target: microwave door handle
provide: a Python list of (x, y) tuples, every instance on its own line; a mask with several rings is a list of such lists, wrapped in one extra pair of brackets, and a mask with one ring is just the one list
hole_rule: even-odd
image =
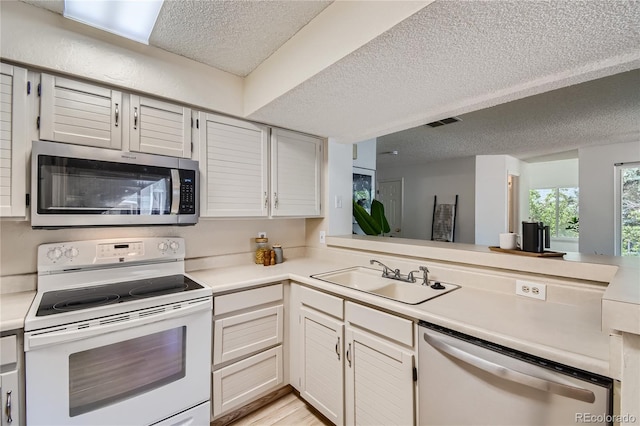
[(171, 169), (172, 196), (170, 214), (174, 215), (178, 214), (179, 210), (180, 198), (180, 187), (181, 185), (179, 171), (178, 169)]
[(533, 388), (547, 392), (590, 403), (595, 402), (595, 397), (594, 393), (587, 389), (582, 388), (556, 382), (530, 375), (508, 368), (488, 360), (467, 352), (462, 349), (445, 342), (437, 337), (424, 333), (424, 340), (438, 350), (452, 357), (482, 370), (495, 376)]

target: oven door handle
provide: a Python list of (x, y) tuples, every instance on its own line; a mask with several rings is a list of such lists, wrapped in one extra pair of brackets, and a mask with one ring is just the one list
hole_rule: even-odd
[[(69, 342), (127, 329), (142, 326), (150, 323), (184, 317), (203, 311), (212, 310), (212, 301), (209, 297), (207, 300), (195, 302), (183, 307), (173, 308), (169, 305), (163, 312), (133, 319), (126, 319), (126, 316), (131, 314), (117, 315), (113, 317), (100, 320), (95, 320), (98, 324), (82, 328), (78, 328), (47, 332), (29, 332), (25, 333), (24, 346), (25, 351), (37, 349), (47, 346)], [(118, 322), (102, 323), (99, 323), (103, 321), (116, 321)], [(124, 317), (120, 321), (118, 317)]]

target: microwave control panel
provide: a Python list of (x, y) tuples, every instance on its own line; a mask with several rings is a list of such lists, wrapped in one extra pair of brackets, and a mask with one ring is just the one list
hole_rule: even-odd
[(196, 182), (195, 171), (191, 170), (180, 170), (180, 195), (179, 214), (196, 214), (196, 186)]

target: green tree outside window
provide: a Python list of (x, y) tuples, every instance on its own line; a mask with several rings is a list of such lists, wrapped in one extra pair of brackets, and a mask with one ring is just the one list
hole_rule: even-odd
[(578, 188), (547, 188), (545, 189), (534, 189), (530, 190), (529, 199), (529, 208), (531, 220), (543, 222), (550, 227), (550, 235), (555, 238), (579, 238), (579, 221), (578, 208), (579, 192)]

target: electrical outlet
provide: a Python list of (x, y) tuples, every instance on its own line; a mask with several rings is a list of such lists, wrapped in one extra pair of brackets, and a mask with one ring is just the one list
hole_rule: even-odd
[(527, 297), (542, 300), (546, 300), (546, 285), (541, 283), (527, 281), (521, 280), (516, 280), (516, 294)]
[(319, 241), (321, 244), (325, 244), (326, 242), (326, 235), (325, 231), (320, 231), (319, 234)]
[(267, 233), (263, 231), (259, 231), (261, 232), (258, 232), (258, 238), (265, 238), (267, 237)]

